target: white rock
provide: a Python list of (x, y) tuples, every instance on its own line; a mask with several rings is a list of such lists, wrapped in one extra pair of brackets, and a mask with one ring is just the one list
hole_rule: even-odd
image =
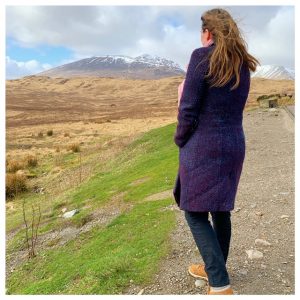
[(141, 289), (138, 294), (139, 295), (143, 294), (144, 290), (145, 289)]
[(290, 193), (288, 192), (281, 192), (278, 194), (284, 195), (288, 195)]
[(74, 209), (74, 210), (64, 213), (63, 216), (65, 218), (70, 218), (79, 212), (79, 210), (78, 209)]
[(61, 212), (64, 213), (67, 211), (67, 208), (63, 207), (65, 208), (62, 208)]
[(266, 241), (267, 240), (260, 239), (256, 239), (255, 242), (256, 245), (269, 246), (272, 244)]
[(290, 217), (287, 215), (281, 215), (280, 219), (281, 217), (281, 219), (288, 218)]
[(266, 269), (266, 265), (262, 264), (261, 263), (261, 268), (264, 269)]
[(257, 250), (249, 249), (251, 250), (246, 250), (246, 252), (248, 256), (248, 258), (252, 260), (255, 259), (259, 259), (263, 258), (263, 253)]
[(198, 279), (195, 281), (195, 286), (200, 288), (206, 285), (206, 282), (204, 280)]

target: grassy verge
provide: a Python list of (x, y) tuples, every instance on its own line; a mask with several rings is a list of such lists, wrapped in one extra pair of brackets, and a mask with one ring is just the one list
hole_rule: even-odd
[[(112, 196), (121, 192), (126, 192), (124, 201), (129, 201), (135, 206), (129, 211), (120, 215), (105, 227), (96, 227), (59, 248), (40, 251), (37, 257), (22, 265), (11, 274), (7, 281), (8, 293), (13, 294), (120, 294), (128, 285), (131, 279), (136, 284), (146, 284), (157, 271), (159, 260), (168, 253), (170, 233), (175, 225), (175, 216), (173, 211), (161, 209), (175, 202), (172, 198), (156, 201), (139, 202), (147, 196), (172, 188), (178, 165), (178, 150), (173, 141), (173, 135), (175, 128), (174, 123), (148, 132), (128, 146), (123, 153), (111, 161), (107, 161), (105, 170), (97, 174), (77, 188), (58, 198), (53, 206), (53, 224), (60, 223), (55, 221), (60, 201), (67, 205), (68, 209), (78, 208), (83, 209), (84, 205), (88, 204), (94, 208), (100, 207), (105, 203), (109, 201)], [(147, 178), (147, 180), (137, 185), (130, 184), (139, 178)], [(77, 215), (75, 223), (80, 222)], [(49, 231), (52, 227), (47, 224)]]

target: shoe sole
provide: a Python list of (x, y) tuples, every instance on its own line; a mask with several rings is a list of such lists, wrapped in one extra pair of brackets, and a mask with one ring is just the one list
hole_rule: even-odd
[(189, 274), (194, 277), (196, 278), (200, 278), (205, 280), (208, 281), (208, 278), (206, 277), (202, 277), (204, 276), (197, 275), (191, 272), (189, 268), (188, 270)]

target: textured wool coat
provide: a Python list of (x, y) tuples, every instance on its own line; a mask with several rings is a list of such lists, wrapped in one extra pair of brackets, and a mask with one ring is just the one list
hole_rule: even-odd
[(211, 87), (204, 75), (208, 73), (209, 64), (208, 53), (214, 49), (214, 43), (206, 47), (197, 48), (192, 52), (178, 109), (177, 125), (174, 137), (174, 142), (179, 148), (179, 167), (173, 190), (174, 197), (181, 210), (196, 211), (229, 211), (234, 209), (234, 203), (245, 156), (245, 137), (242, 123), (243, 119), (243, 112), (250, 88), (250, 71), (246, 63), (242, 64), (240, 70), (240, 83), (238, 88), (230, 91), (236, 80), (235, 75), (224, 87)]

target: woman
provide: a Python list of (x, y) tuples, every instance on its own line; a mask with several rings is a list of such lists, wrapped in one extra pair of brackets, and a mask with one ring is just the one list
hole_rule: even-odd
[[(202, 22), (201, 39), (203, 46), (194, 50), (191, 55), (182, 92), (178, 109), (178, 121), (174, 141), (179, 148), (179, 170), (174, 189), (174, 196), (181, 210), (185, 210), (185, 216), (204, 263), (191, 265), (188, 270), (191, 276), (208, 280), (208, 294), (233, 294), (228, 273), (226, 267), (226, 263), (229, 250), (231, 234), (231, 212), (234, 208), (234, 203), (245, 155), (245, 137), (242, 124), (244, 107), (248, 96), (250, 85), (250, 70), (254, 72), (259, 61), (247, 52), (245, 43), (235, 22), (229, 13), (223, 9), (212, 9), (205, 12), (201, 17)], [(212, 225), (208, 218), (210, 212), (212, 219)]]

